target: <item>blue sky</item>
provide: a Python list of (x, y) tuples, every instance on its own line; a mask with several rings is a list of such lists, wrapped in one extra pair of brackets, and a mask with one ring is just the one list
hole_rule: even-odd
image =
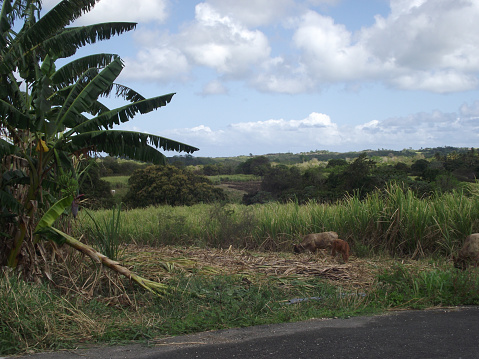
[[(172, 102), (154, 113), (137, 117), (121, 128), (156, 134), (201, 148), (193, 155), (212, 157), (323, 150), (344, 152), (383, 148), (395, 150), (442, 146), (479, 147), (479, 2), (475, 0), (285, 0), (101, 0), (92, 11), (78, 20), (77, 24), (113, 21), (132, 21), (138, 23), (137, 29), (112, 40), (88, 47), (82, 52), (110, 52), (119, 54), (127, 64), (118, 81), (149, 97), (175, 92)], [(44, 9), (50, 8), (58, 0), (45, 0)]]

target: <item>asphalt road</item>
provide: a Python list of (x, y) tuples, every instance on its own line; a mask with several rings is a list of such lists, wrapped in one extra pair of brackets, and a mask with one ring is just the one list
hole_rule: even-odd
[(21, 358), (50, 359), (82, 358), (95, 359), (175, 359), (202, 358), (206, 359), (247, 358), (261, 359), (268, 358), (280, 359), (293, 358), (297, 359), (318, 358), (409, 358), (464, 358), (479, 359), (479, 307), (462, 307), (456, 308), (421, 311), (391, 312), (385, 315), (342, 319), (312, 320), (303, 322), (216, 331), (157, 340), (149, 345), (136, 345), (101, 347), (72, 351), (31, 355)]

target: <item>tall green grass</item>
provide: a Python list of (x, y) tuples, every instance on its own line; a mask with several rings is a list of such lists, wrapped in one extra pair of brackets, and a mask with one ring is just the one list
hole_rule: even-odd
[(128, 188), (128, 180), (130, 176), (108, 176), (106, 177), (102, 177), (101, 179), (106, 181), (110, 183), (112, 188), (113, 189), (124, 188)]
[[(189, 207), (176, 207), (166, 206), (127, 210), (122, 213), (122, 224), (119, 236), (123, 242), (154, 245), (170, 244), (208, 246), (233, 246), (261, 249), (290, 250), (292, 244), (304, 234), (323, 231), (335, 231), (344, 239), (348, 241), (357, 254), (369, 254), (380, 252), (417, 257), (433, 253), (449, 255), (455, 251), (468, 234), (479, 230), (479, 196), (475, 186), (468, 189), (426, 198), (417, 198), (410, 189), (392, 183), (386, 190), (376, 192), (361, 201), (357, 195), (349, 196), (334, 204), (310, 203), (302, 205), (293, 202), (285, 204), (273, 203), (249, 206), (237, 204), (221, 205), (210, 205), (202, 204)], [(75, 227), (77, 234), (88, 233), (93, 222), (81, 214)], [(95, 218), (100, 219), (109, 216), (110, 211), (95, 211)]]

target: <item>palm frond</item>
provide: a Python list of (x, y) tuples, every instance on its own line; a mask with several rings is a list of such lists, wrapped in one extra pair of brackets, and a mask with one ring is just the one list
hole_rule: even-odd
[[(98, 97), (107, 89), (108, 89), (123, 69), (123, 65), (120, 58), (117, 58), (113, 61), (101, 71), (92, 79), (86, 82), (80, 81), (73, 87), (63, 105), (61, 110), (58, 115), (56, 122), (58, 126), (62, 126), (64, 121), (70, 116), (76, 117), (83, 112), (87, 111), (96, 102)], [(96, 71), (96, 69), (89, 69), (86, 73)], [(85, 122), (89, 123), (90, 121)]]
[(4, 159), (4, 156), (15, 154), (18, 152), (18, 148), (4, 139), (0, 138), (0, 158)]
[(12, 24), (11, 18), (10, 14), (12, 13), (13, 9), (12, 5), (10, 1), (3, 1), (2, 8), (0, 14), (0, 48), (6, 48), (9, 41), (9, 37)]
[(175, 93), (164, 95), (135, 102), (100, 114), (100, 115), (85, 122), (72, 129), (71, 132), (76, 132), (78, 133), (88, 131), (95, 131), (103, 129), (112, 129), (114, 124), (120, 124), (128, 121), (134, 117), (138, 113), (145, 114), (157, 109), (158, 108), (167, 105), (171, 100)]
[(31, 125), (31, 120), (29, 116), (20, 111), (13, 105), (0, 98), (0, 123), (5, 125), (7, 127), (9, 126), (24, 130), (26, 129), (30, 129)]
[[(115, 94), (117, 97), (121, 97), (130, 102), (136, 102), (140, 101), (145, 100), (145, 97), (129, 87), (120, 84), (114, 83), (111, 90), (115, 89)], [(106, 94), (104, 95), (108, 95), (110, 94)]]
[(30, 27), (26, 29), (23, 34), (19, 34), (26, 49), (31, 49), (62, 30), (73, 21), (78, 18), (83, 14), (91, 10), (98, 0), (63, 0), (55, 6)]
[(167, 151), (172, 151), (192, 153), (198, 150), (198, 148), (160, 136), (145, 133), (117, 130), (102, 130), (98, 131), (81, 133), (71, 137), (71, 147), (70, 151), (74, 152), (89, 146), (95, 146), (96, 151), (105, 152), (112, 156), (126, 156), (133, 159), (145, 162), (151, 162), (157, 164), (165, 164), (165, 157), (155, 148), (160, 148)]
[(53, 52), (60, 57), (68, 57), (74, 55), (78, 48), (82, 47), (88, 44), (92, 44), (98, 41), (107, 40), (116, 35), (119, 35), (127, 31), (135, 30), (136, 23), (122, 22), (111, 22), (79, 27), (73, 27), (67, 28), (51, 37), (43, 41), (43, 46)]
[(112, 54), (94, 54), (77, 59), (70, 62), (65, 65), (59, 69), (53, 74), (51, 78), (54, 88), (57, 89), (63, 88), (70, 85), (74, 83), (90, 68), (104, 68), (116, 58), (118, 57), (118, 55)]

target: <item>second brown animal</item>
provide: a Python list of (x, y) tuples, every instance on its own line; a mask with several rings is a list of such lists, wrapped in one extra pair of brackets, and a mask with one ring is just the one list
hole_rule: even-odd
[(332, 254), (334, 257), (337, 253), (341, 253), (344, 261), (347, 262), (349, 258), (349, 254), (350, 250), (348, 243), (343, 240), (339, 239), (338, 234), (332, 231), (328, 231), (330, 232), (325, 232), (309, 234), (304, 236), (302, 242), (294, 245), (294, 253), (301, 253), (307, 250), (314, 252), (320, 249), (332, 249)]

